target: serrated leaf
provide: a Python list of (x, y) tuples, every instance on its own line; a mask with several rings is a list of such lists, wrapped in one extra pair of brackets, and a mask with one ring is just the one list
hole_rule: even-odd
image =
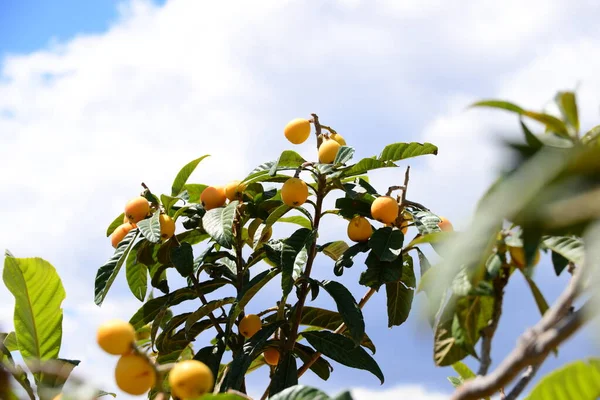
[(275, 395), (285, 389), (297, 385), (298, 383), (297, 367), (295, 357), (290, 353), (282, 355), (271, 379), (269, 390), (269, 395)]
[(144, 244), (144, 240), (137, 242), (130, 251), (127, 257), (126, 264), (126, 279), (131, 292), (138, 300), (143, 302), (147, 293), (148, 269), (146, 265), (137, 261), (137, 254), (140, 248)]
[(301, 165), (306, 162), (299, 154), (293, 151), (289, 150), (284, 150), (281, 154), (275, 163), (270, 167), (269, 171), (269, 175), (274, 176), (278, 170), (282, 170), (295, 169)]
[(323, 245), (319, 247), (319, 251), (322, 251), (326, 255), (332, 259), (332, 260), (337, 261), (349, 248), (348, 244), (344, 241), (333, 241), (335, 242), (330, 242)]
[(238, 201), (232, 201), (227, 206), (207, 211), (202, 220), (204, 230), (220, 245), (228, 249), (231, 249), (234, 241), (233, 232), (233, 223), (235, 216)]
[(111, 286), (119, 272), (121, 267), (126, 260), (128, 254), (139, 234), (138, 229), (131, 229), (118, 245), (112, 257), (102, 266), (98, 269), (95, 280), (95, 295), (94, 300), (97, 305), (100, 306), (104, 300)]
[(442, 232), (438, 225), (441, 221), (440, 217), (433, 213), (428, 211), (420, 211), (413, 215), (414, 222), (419, 232), (423, 236), (437, 232)]
[(340, 146), (338, 150), (335, 158), (333, 162), (333, 166), (341, 165), (345, 164), (352, 159), (353, 156), (355, 151), (354, 148), (347, 146)]
[(416, 287), (416, 281), (412, 258), (407, 256), (402, 269), (402, 277), (399, 281), (386, 283), (387, 306), (388, 320), (388, 327), (398, 326), (405, 322), (409, 315)]
[(108, 227), (106, 233), (106, 237), (108, 237), (113, 233), (116, 228), (123, 224), (124, 217), (124, 213), (121, 213), (119, 216), (114, 219)]
[(161, 241), (160, 216), (160, 212), (156, 211), (151, 217), (138, 222), (137, 226), (142, 235), (149, 241), (153, 243), (158, 243)]
[(194, 268), (194, 259), (192, 246), (188, 243), (181, 243), (180, 247), (175, 247), (171, 248), (170, 257), (171, 261), (179, 273), (182, 277), (186, 277), (190, 276), (193, 272)]
[(301, 385), (297, 385), (283, 390), (270, 398), (270, 400), (331, 400), (325, 393), (318, 389)]
[(224, 389), (230, 389), (239, 390), (244, 380), (244, 376), (252, 361), (254, 359), (262, 352), (266, 342), (281, 324), (281, 320), (262, 327), (259, 331), (248, 340), (245, 343), (242, 349), (233, 359), (230, 365), (230, 368), (226, 378), (225, 377)]
[(424, 143), (413, 142), (409, 143), (396, 143), (387, 145), (377, 159), (381, 161), (398, 161), (409, 158), (425, 155), (431, 155), (429, 154), (437, 155), (438, 151), (438, 147), (430, 143)]
[(600, 358), (590, 358), (586, 360), (575, 361), (555, 370), (542, 378), (532, 390), (525, 400), (570, 400), (574, 399), (581, 400), (596, 400), (600, 395)]
[(282, 222), (296, 224), (307, 229), (312, 229), (312, 225), (310, 221), (306, 218), (301, 216), (293, 216), (289, 217), (285, 217), (279, 218), (278, 222)]
[(382, 262), (390, 262), (396, 260), (401, 253), (404, 237), (403, 233), (398, 229), (393, 229), (390, 227), (384, 227), (379, 229), (378, 229), (373, 233), (368, 242), (373, 254), (374, 253)]
[(347, 288), (341, 284), (334, 281), (323, 281), (320, 284), (330, 295), (334, 300), (338, 311), (349, 330), (356, 346), (360, 344), (365, 333), (365, 325), (362, 312), (353, 296)]
[[(61, 305), (66, 296), (61, 280), (54, 267), (46, 261), (40, 258), (15, 258), (7, 255), (4, 262), (3, 277), (4, 283), (15, 299), (14, 316), (14, 326), (20, 354), (30, 368), (33, 362), (57, 358), (61, 347), (63, 311)], [(40, 380), (40, 373), (33, 374), (37, 384)]]
[(568, 260), (579, 265), (584, 262), (584, 244), (582, 239), (576, 237), (562, 236), (544, 236), (542, 239), (542, 243), (549, 249), (559, 254)]
[(354, 342), (349, 338), (343, 335), (337, 334), (327, 331), (320, 331), (306, 332), (303, 333), (304, 338), (318, 351), (324, 355), (340, 363), (349, 367), (365, 370), (370, 372), (380, 379), (381, 383), (384, 384), (384, 375), (374, 359), (361, 347), (355, 347)]
[(192, 328), (193, 324), (210, 314), (210, 313), (223, 306), (234, 303), (235, 299), (234, 297), (226, 297), (222, 299), (214, 300), (210, 301), (200, 307), (190, 315), (186, 318), (185, 329), (186, 333), (189, 333), (190, 329)]
[(210, 155), (205, 155), (192, 161), (185, 165), (179, 172), (173, 182), (172, 187), (171, 196), (176, 196), (180, 194), (184, 187), (187, 181), (190, 176), (194, 171), (198, 164), (205, 158)]

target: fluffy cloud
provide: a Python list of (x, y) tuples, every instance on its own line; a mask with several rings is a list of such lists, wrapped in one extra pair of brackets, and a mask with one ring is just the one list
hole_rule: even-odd
[[(358, 158), (378, 153), (382, 143), (413, 140), (432, 142), (440, 146), (440, 155), (413, 163), (411, 197), (456, 221), (468, 217), (474, 203), (501, 164), (503, 154), (491, 145), (491, 134), (515, 129), (515, 117), (486, 111), (465, 111), (465, 106), (479, 97), (505, 97), (531, 107), (542, 106), (557, 89), (579, 87), (586, 123), (596, 116), (600, 83), (596, 70), (600, 64), (595, 22), (598, 2), (535, 1), (524, 8), (520, 1), (463, 1), (451, 5), (441, 1), (339, 0), (308, 8), (305, 2), (268, 0), (234, 5), (186, 0), (172, 0), (160, 8), (140, 0), (123, 4), (120, 17), (105, 34), (83, 35), (30, 54), (5, 56), (0, 74), (0, 169), (0, 182), (5, 194), (0, 200), (0, 218), (6, 228), (0, 231), (0, 243), (19, 257), (42, 256), (58, 267), (67, 288), (65, 356), (86, 358), (80, 372), (101, 382), (112, 382), (108, 359), (88, 345), (98, 319), (130, 315), (139, 303), (131, 301), (124, 283), (119, 281), (100, 310), (91, 302), (96, 268), (112, 253), (104, 228), (121, 210), (125, 201), (139, 192), (142, 180), (157, 192), (166, 192), (182, 164), (203, 154), (213, 155), (202, 163), (191, 180), (217, 184), (246, 174), (250, 169), (287, 148), (280, 129), (289, 119), (316, 111), (356, 146)], [(377, 171), (372, 178), (379, 189), (402, 174), (398, 171)], [(302, 154), (314, 158), (314, 143), (297, 147)], [(0, 324), (10, 326), (10, 315), (2, 307)], [(11, 304), (11, 296), (0, 290), (0, 304)]]
[(439, 392), (431, 391), (421, 386), (415, 385), (404, 385), (382, 390), (375, 390), (363, 388), (356, 388), (352, 390), (352, 393), (354, 400), (367, 400), (375, 398), (382, 400), (411, 399), (412, 400), (447, 400), (449, 396), (449, 393), (444, 394)]

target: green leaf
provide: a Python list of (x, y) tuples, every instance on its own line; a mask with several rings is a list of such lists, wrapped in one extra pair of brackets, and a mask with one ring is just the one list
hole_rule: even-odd
[(396, 258), (394, 261), (388, 262), (381, 261), (373, 252), (370, 252), (365, 262), (368, 269), (361, 273), (359, 281), (360, 284), (366, 286), (371, 287), (378, 290), (380, 286), (386, 283), (398, 281), (402, 276), (403, 262), (402, 258)]
[(576, 237), (562, 236), (544, 236), (542, 239), (542, 243), (549, 249), (576, 264), (582, 264), (584, 260), (584, 244), (582, 239)]
[(104, 300), (111, 286), (119, 272), (121, 267), (126, 260), (128, 254), (139, 234), (138, 229), (131, 229), (118, 245), (112, 257), (102, 266), (98, 269), (95, 280), (95, 295), (94, 300), (97, 305), (100, 306)]
[(234, 306), (234, 310), (232, 315), (231, 320), (235, 320), (237, 317), (248, 303), (256, 294), (263, 287), (274, 277), (282, 271), (278, 269), (270, 269), (262, 272), (254, 277), (248, 284), (244, 286), (245, 290), (238, 295), (238, 300)]
[[(40, 258), (16, 258), (7, 255), (4, 262), (3, 279), (6, 286), (15, 298), (14, 317), (14, 327), (20, 353), (26, 363), (30, 366), (32, 362), (57, 358), (61, 347), (63, 313), (61, 305), (66, 296), (61, 280), (54, 267), (46, 261)], [(39, 383), (40, 374), (33, 374)]]
[(534, 297), (537, 306), (539, 310), (542, 317), (549, 308), (549, 306), (545, 298), (538, 287), (533, 280), (523, 274), (530, 288), (531, 292)]
[(297, 385), (298, 383), (297, 367), (295, 357), (290, 353), (284, 353), (279, 361), (271, 380), (269, 391), (270, 396), (278, 393), (287, 388)]
[(265, 244), (266, 255), (269, 259), (282, 269), (282, 288), (284, 296), (290, 293), (294, 283), (294, 267), (296, 264), (296, 258), (302, 249), (313, 237), (311, 229), (301, 228), (296, 231), (288, 238), (283, 241)]
[(268, 227), (274, 225), (280, 218), (292, 209), (290, 206), (283, 204), (270, 213), (267, 219), (266, 218), (265, 225)]
[(123, 224), (124, 217), (124, 213), (121, 213), (120, 215), (113, 220), (107, 229), (106, 233), (106, 237), (108, 237), (113, 233), (116, 228)]
[(412, 257), (406, 256), (402, 271), (402, 277), (399, 281), (386, 283), (387, 304), (388, 322), (388, 327), (398, 326), (405, 322), (409, 315), (416, 287), (416, 280), (414, 272)]
[[(314, 372), (318, 377), (324, 380), (328, 380), (333, 369), (333, 368), (327, 360), (321, 357), (320, 357), (310, 366), (310, 370)], [(309, 346), (304, 345), (301, 343), (296, 343), (294, 347), (294, 352), (301, 359), (303, 363), (308, 363), (317, 352)]]
[[(181, 303), (188, 300), (197, 299), (198, 293), (192, 288), (181, 288), (163, 296), (157, 297), (147, 301), (131, 318), (129, 322), (133, 325), (136, 330), (153, 321), (162, 308), (167, 308)], [(198, 286), (198, 291), (205, 295), (210, 293), (228, 283), (226, 279), (213, 279), (213, 280), (201, 282)]]
[(333, 241), (335, 242), (330, 242), (318, 247), (318, 251), (322, 251), (326, 255), (335, 261), (337, 261), (349, 248), (348, 244), (344, 241)]
[(232, 360), (229, 371), (225, 379), (224, 387), (222, 389), (230, 389), (239, 390), (243, 383), (245, 374), (251, 363), (263, 350), (266, 342), (281, 324), (281, 322), (277, 322), (264, 326), (254, 335), (250, 339), (246, 341), (242, 349)]
[(156, 211), (151, 217), (138, 222), (137, 225), (138, 229), (147, 240), (152, 243), (158, 243), (161, 241), (160, 216), (160, 212)]
[(590, 358), (584, 361), (582, 360), (572, 362), (552, 372), (545, 376), (539, 381), (525, 400), (570, 400), (574, 399), (581, 400), (596, 400), (600, 395), (600, 358)]
[(431, 268), (431, 264), (430, 262), (422, 251), (418, 248), (416, 248), (418, 254), (420, 270), (420, 275), (422, 278), (424, 274)]
[(126, 277), (128, 285), (132, 293), (138, 300), (143, 302), (147, 293), (148, 271), (148, 267), (144, 264), (137, 261), (137, 256), (139, 248), (146, 242), (142, 240), (136, 243), (128, 254), (126, 262)]
[(301, 216), (290, 216), (292, 217), (287, 217), (279, 218), (278, 222), (283, 222), (296, 224), (307, 229), (312, 229), (312, 225), (310, 221), (306, 218)]
[(235, 299), (234, 297), (226, 297), (222, 299), (214, 300), (210, 301), (200, 307), (190, 315), (186, 318), (185, 329), (186, 333), (189, 333), (194, 323), (205, 317), (217, 309), (225, 305), (234, 303)]
[(452, 363), (452, 368), (458, 373), (463, 380), (471, 379), (472, 378), (476, 377), (476, 375), (467, 365), (460, 361), (457, 362), (453, 364)]
[(505, 110), (514, 112), (520, 114), (524, 114), (525, 110), (518, 106), (512, 103), (506, 101), (494, 100), (484, 100), (473, 103), (470, 107), (486, 107), (497, 108)]
[(345, 178), (354, 176), (361, 175), (369, 171), (376, 169), (393, 167), (397, 167), (397, 165), (390, 161), (383, 161), (379, 160), (375, 157), (368, 158), (364, 158), (352, 166), (348, 168), (341, 170), (340, 178)]
[(413, 215), (414, 222), (420, 234), (424, 236), (436, 232), (442, 232), (438, 225), (441, 221), (440, 217), (433, 213), (428, 211), (420, 211)]
[(356, 347), (360, 344), (365, 333), (365, 325), (362, 312), (353, 296), (347, 288), (341, 284), (334, 281), (324, 281), (319, 284), (331, 295), (335, 302), (338, 311), (349, 330)]
[(175, 247), (171, 248), (170, 257), (173, 264), (182, 277), (186, 277), (190, 276), (193, 272), (194, 266), (194, 259), (192, 246), (188, 243), (182, 243), (179, 247)]
[(200, 201), (200, 197), (202, 193), (208, 186), (209, 185), (199, 184), (186, 184), (183, 189), (187, 191), (189, 196), (188, 202), (193, 203), (199, 203)]
[(544, 144), (536, 135), (532, 133), (522, 119), (520, 119), (520, 123), (527, 143), (531, 148), (537, 149), (541, 148)]
[(2, 342), (6, 349), (10, 352), (17, 351), (19, 350), (18, 343), (16, 337), (16, 335), (14, 331), (12, 331), (5, 336)]
[(430, 143), (424, 143), (413, 142), (409, 143), (396, 143), (387, 145), (377, 159), (381, 161), (397, 161), (409, 158), (425, 155), (431, 155), (429, 154), (437, 155), (438, 151), (438, 147)]
[(347, 146), (341, 146), (338, 150), (335, 158), (333, 162), (333, 166), (341, 165), (345, 164), (351, 160), (353, 156), (355, 151), (354, 148)]
[(232, 201), (227, 206), (210, 210), (205, 214), (202, 220), (204, 229), (218, 244), (228, 249), (231, 249), (234, 241), (233, 232), (233, 223), (238, 203), (238, 201)]
[(378, 229), (373, 233), (368, 242), (373, 254), (374, 253), (382, 262), (390, 262), (396, 260), (401, 253), (404, 237), (402, 231), (398, 229), (394, 229), (390, 227), (384, 227), (379, 229)]
[(379, 378), (382, 384), (384, 383), (384, 375), (374, 359), (361, 347), (355, 347), (354, 342), (349, 338), (343, 335), (337, 334), (327, 331), (305, 332), (303, 334), (304, 338), (318, 351), (324, 355), (340, 363), (349, 367), (366, 370), (372, 373)]
[(551, 251), (551, 258), (556, 275), (559, 276), (562, 272), (568, 265), (569, 264), (569, 260), (558, 253)]
[(450, 376), (450, 377), (447, 378), (450, 383), (456, 388), (460, 386), (464, 383), (464, 380), (462, 379), (463, 378)]
[(171, 196), (175, 196), (179, 195), (182, 191), (188, 179), (195, 169), (200, 162), (205, 158), (210, 155), (205, 155), (192, 161), (185, 165), (179, 172), (173, 182), (172, 187)]
[(340, 257), (336, 260), (335, 267), (351, 267), (353, 264), (353, 258), (357, 255), (362, 252), (363, 253), (369, 251), (369, 246), (367, 242), (361, 242), (349, 247)]
[(336, 199), (335, 207), (339, 209), (339, 214), (345, 218), (350, 219), (357, 215), (359, 215), (367, 217), (371, 217), (371, 202), (365, 200), (360, 198), (354, 198), (345, 197)]
[(277, 171), (282, 170), (295, 169), (301, 165), (306, 162), (299, 154), (293, 151), (289, 150), (285, 150), (270, 168), (269, 173), (270, 176), (275, 176)]
[(280, 392), (273, 396), (269, 397), (270, 400), (330, 400), (329, 396), (328, 396), (323, 392), (318, 389), (306, 386), (301, 385), (297, 385), (288, 388)]

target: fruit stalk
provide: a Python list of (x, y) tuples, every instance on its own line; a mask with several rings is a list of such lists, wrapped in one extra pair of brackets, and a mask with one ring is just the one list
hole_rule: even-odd
[[(323, 355), (319, 352), (316, 352), (308, 361), (299, 368), (298, 373), (298, 379)], [(358, 305), (359, 308), (362, 309), (376, 291), (374, 288), (370, 288), (360, 301)], [(344, 332), (347, 327), (345, 323), (342, 323), (333, 333), (339, 334)]]

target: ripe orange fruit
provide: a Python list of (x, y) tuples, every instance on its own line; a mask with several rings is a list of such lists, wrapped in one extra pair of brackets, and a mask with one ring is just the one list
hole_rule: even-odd
[(310, 135), (311, 127), (310, 121), (306, 119), (301, 118), (297, 118), (290, 121), (284, 128), (284, 135), (291, 143), (296, 144), (300, 144), (306, 141)]
[(240, 200), (242, 199), (242, 195), (247, 186), (238, 180), (236, 180), (229, 183), (225, 186), (225, 192), (226, 196), (229, 201)]
[(394, 222), (397, 218), (399, 213), (399, 206), (396, 200), (389, 196), (380, 196), (374, 200), (371, 206), (371, 214), (374, 219), (385, 224), (390, 224)]
[(338, 151), (341, 146), (336, 140), (324, 138), (324, 140), (318, 150), (318, 154), (319, 162), (328, 164), (334, 161)]
[(132, 345), (135, 341), (136, 335), (134, 327), (129, 323), (125, 321), (116, 319), (112, 319), (105, 322), (100, 325), (97, 330), (97, 344), (106, 352), (113, 355), (121, 355), (129, 353), (132, 349)]
[(356, 216), (351, 219), (348, 225), (347, 232), (349, 239), (356, 242), (362, 242), (367, 241), (371, 237), (373, 229), (371, 225), (368, 220), (364, 217), (360, 216)]
[(128, 222), (121, 225), (114, 230), (111, 236), (111, 242), (113, 247), (116, 248), (118, 245), (123, 239), (134, 227), (131, 223)]
[(220, 186), (209, 186), (203, 190), (200, 199), (202, 204), (206, 210), (208, 210), (220, 207), (224, 205), (227, 199), (224, 188)]
[(150, 210), (149, 203), (147, 199), (141, 196), (139, 196), (130, 200), (126, 203), (124, 213), (130, 222), (134, 224), (146, 218)]
[(132, 395), (141, 395), (147, 392), (154, 386), (156, 378), (154, 370), (148, 360), (136, 354), (128, 354), (120, 357), (115, 368), (115, 379), (118, 387), (123, 391)]
[(266, 363), (272, 366), (274, 366), (278, 365), (279, 360), (280, 356), (280, 353), (278, 349), (274, 347), (269, 347), (264, 351), (263, 355)]
[(165, 214), (161, 214), (159, 217), (160, 226), (161, 232), (161, 238), (164, 240), (168, 239), (174, 235), (175, 229), (175, 223), (171, 217)]
[[(525, 255), (523, 247), (519, 247), (507, 246), (511, 257), (511, 262), (519, 268), (525, 267)], [(539, 262), (541, 257), (541, 252), (537, 248), (535, 256), (532, 262), (532, 266), (536, 266)]]
[(287, 205), (292, 207), (296, 207), (304, 204), (307, 199), (309, 194), (307, 184), (299, 178), (289, 178), (283, 185), (281, 189), (281, 193), (282, 201)]
[(262, 323), (260, 317), (254, 314), (249, 314), (242, 319), (239, 324), (239, 332), (246, 338), (250, 338), (255, 334), (261, 329)]
[(334, 140), (340, 144), (340, 146), (345, 146), (346, 144), (346, 143), (345, 139), (341, 135), (337, 133), (334, 133), (329, 135), (330, 139)]
[(439, 224), (438, 222), (438, 225), (442, 231), (454, 231), (453, 226), (450, 222), (449, 220), (444, 217), (440, 217), (441, 220)]
[(213, 387), (214, 377), (212, 372), (208, 366), (201, 362), (193, 359), (178, 362), (171, 370), (168, 378), (172, 393), (175, 396), (182, 399), (195, 399), (210, 391)]

